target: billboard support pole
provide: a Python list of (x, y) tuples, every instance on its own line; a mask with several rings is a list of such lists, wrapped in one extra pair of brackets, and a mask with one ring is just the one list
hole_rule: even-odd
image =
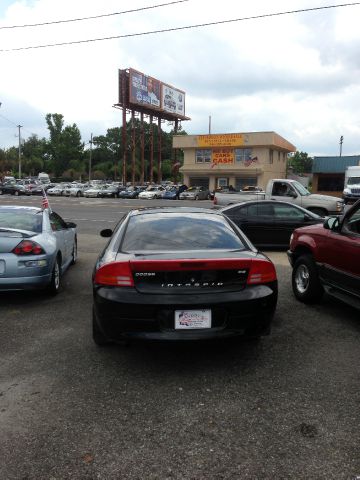
[(145, 180), (145, 159), (144, 152), (145, 148), (144, 133), (144, 115), (142, 112), (140, 117), (141, 127), (141, 131), (140, 136), (141, 134), (141, 167), (140, 184), (143, 185)]
[(122, 112), (122, 133), (123, 159), (122, 180), (124, 186), (126, 186), (126, 144), (127, 140), (126, 129), (126, 109), (127, 108), (123, 107)]
[(133, 109), (131, 112), (132, 132), (132, 169), (132, 184), (134, 187), (135, 183), (135, 119), (134, 117), (135, 113)]
[[(174, 183), (177, 183), (177, 179), (178, 175), (177, 174), (178, 170), (177, 165), (177, 150), (175, 147), (173, 150), (174, 153), (173, 158), (173, 173), (174, 171), (173, 177)], [(175, 135), (177, 134), (178, 128), (178, 119), (175, 119), (174, 134)]]
[(153, 121), (153, 115), (150, 115), (150, 180), (150, 184), (154, 183), (153, 182), (153, 173), (154, 147), (154, 140)]
[(161, 122), (161, 118), (159, 115), (158, 120), (158, 184), (161, 184), (162, 178), (162, 137)]

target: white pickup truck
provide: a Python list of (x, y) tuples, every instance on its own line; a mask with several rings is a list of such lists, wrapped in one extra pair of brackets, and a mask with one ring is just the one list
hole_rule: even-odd
[(342, 213), (344, 208), (344, 203), (342, 199), (332, 196), (316, 194), (312, 194), (298, 181), (287, 179), (271, 179), (268, 183), (264, 192), (241, 192), (231, 191), (224, 193), (220, 192), (216, 192), (214, 198), (214, 208), (221, 208), (227, 205), (253, 200), (276, 200), (287, 201), (301, 206), (321, 216), (332, 215), (338, 215)]

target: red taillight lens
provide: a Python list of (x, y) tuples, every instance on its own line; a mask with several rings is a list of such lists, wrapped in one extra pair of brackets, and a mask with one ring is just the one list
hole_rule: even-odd
[(129, 262), (111, 262), (100, 267), (96, 272), (94, 279), (94, 283), (98, 285), (113, 286), (121, 286), (132, 287), (134, 286), (134, 282)]
[(213, 204), (216, 205), (217, 205), (217, 198), (215, 193), (213, 200)]
[(277, 280), (276, 271), (274, 265), (270, 261), (262, 260), (252, 260), (251, 265), (250, 271), (249, 271), (247, 283), (251, 285), (267, 283), (272, 282)]
[(41, 246), (37, 243), (33, 241), (27, 240), (22, 240), (11, 252), (17, 255), (35, 255), (44, 254), (45, 252)]

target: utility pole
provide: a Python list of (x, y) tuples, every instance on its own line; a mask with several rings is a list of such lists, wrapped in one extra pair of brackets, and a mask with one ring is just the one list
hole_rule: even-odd
[(92, 153), (93, 137), (93, 133), (91, 133), (91, 138), (89, 142), (90, 144), (89, 161), (89, 183), (91, 182), (91, 178), (92, 162)]
[(20, 125), (16, 126), (18, 127), (19, 134), (18, 135), (19, 139), (18, 152), (18, 176), (20, 180), (21, 178), (22, 173), (21, 170), (21, 130), (22, 126)]
[(344, 138), (341, 134), (339, 143), (340, 145), (340, 158), (342, 155), (342, 150), (343, 138)]

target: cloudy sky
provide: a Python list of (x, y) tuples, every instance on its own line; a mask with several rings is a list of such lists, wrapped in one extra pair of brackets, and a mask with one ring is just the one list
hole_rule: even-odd
[[(20, 0), (0, 0), (0, 149), (18, 144), (16, 125), (21, 124), (24, 138), (32, 134), (47, 136), (45, 113), (62, 113), (66, 124), (77, 123), (85, 143), (89, 140), (91, 131), (95, 135), (105, 134), (107, 129), (121, 124), (121, 112), (111, 106), (118, 101), (118, 69), (131, 67), (172, 85), (186, 92), (186, 113), (192, 120), (182, 124), (189, 134), (207, 134), (211, 115), (212, 133), (275, 131), (310, 155), (338, 155), (340, 135), (344, 136), (343, 155), (360, 154), (360, 31), (359, 27), (360, 5), (268, 17), (182, 30), (47, 48), (7, 51), (15, 48), (132, 34), (317, 7), (337, 5), (330, 0), (227, 0), (220, 1), (190, 0), (168, 6), (169, 0)], [(2, 28), (9, 26), (64, 20), (127, 11), (161, 4), (156, 8), (89, 20), (23, 28)]]

